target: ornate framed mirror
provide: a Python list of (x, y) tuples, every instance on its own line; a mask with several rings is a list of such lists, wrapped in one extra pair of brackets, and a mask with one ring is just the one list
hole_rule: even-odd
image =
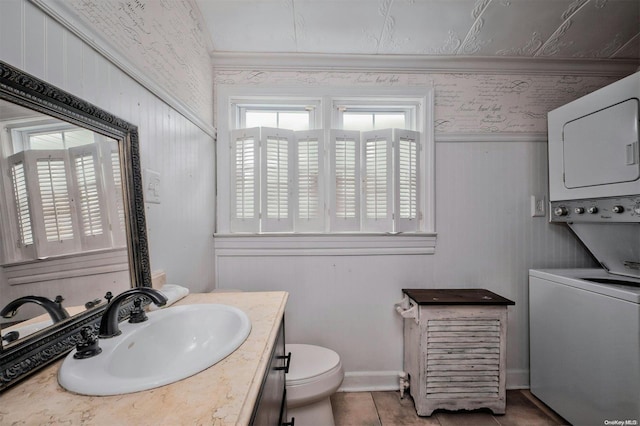
[(151, 278), (145, 220), (137, 127), (89, 103), (0, 61), (0, 313), (0, 392), (70, 351), (80, 339), (80, 328), (97, 324), (106, 305), (105, 292), (110, 291), (115, 295), (133, 286), (151, 286)]

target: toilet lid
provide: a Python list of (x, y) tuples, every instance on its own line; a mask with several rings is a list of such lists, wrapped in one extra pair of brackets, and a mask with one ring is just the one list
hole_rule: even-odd
[(303, 380), (318, 376), (326, 373), (336, 368), (340, 363), (340, 358), (338, 354), (332, 350), (322, 347), (304, 344), (286, 344), (286, 353), (291, 352), (291, 360), (289, 370), (287, 374), (287, 382), (291, 382)]

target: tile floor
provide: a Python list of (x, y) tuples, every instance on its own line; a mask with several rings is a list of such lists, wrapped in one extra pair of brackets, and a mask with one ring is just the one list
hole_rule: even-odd
[(372, 392), (336, 393), (331, 398), (336, 426), (468, 426), (502, 425), (507, 426), (551, 426), (568, 424), (526, 390), (508, 390), (507, 395), (507, 406), (505, 415), (494, 415), (488, 410), (481, 410), (453, 412), (440, 410), (435, 411), (431, 417), (417, 417), (411, 396), (406, 395), (404, 399), (400, 399), (398, 391), (380, 392)]

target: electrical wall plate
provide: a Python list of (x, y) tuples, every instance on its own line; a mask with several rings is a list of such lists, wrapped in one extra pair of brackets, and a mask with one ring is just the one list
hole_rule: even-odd
[(531, 195), (531, 217), (545, 217), (545, 201), (546, 201), (544, 196), (540, 197), (536, 197), (535, 195)]
[(144, 177), (143, 181), (144, 185), (144, 199), (145, 203), (149, 203), (160, 204), (160, 173), (149, 169), (144, 169)]

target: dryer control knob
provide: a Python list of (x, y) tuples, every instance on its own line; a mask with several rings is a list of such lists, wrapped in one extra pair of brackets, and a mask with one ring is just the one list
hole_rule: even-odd
[(567, 211), (566, 207), (561, 206), (554, 208), (554, 215), (557, 216), (564, 216), (568, 214), (568, 209)]
[(591, 206), (593, 207), (589, 207), (587, 210), (589, 214), (594, 214), (598, 213), (598, 208), (595, 206)]
[(624, 212), (624, 207), (619, 205), (615, 205), (617, 206), (613, 206), (612, 211), (615, 213), (619, 214)]
[(579, 214), (584, 214), (585, 210), (583, 207), (577, 207), (575, 208), (574, 209), (574, 213)]

